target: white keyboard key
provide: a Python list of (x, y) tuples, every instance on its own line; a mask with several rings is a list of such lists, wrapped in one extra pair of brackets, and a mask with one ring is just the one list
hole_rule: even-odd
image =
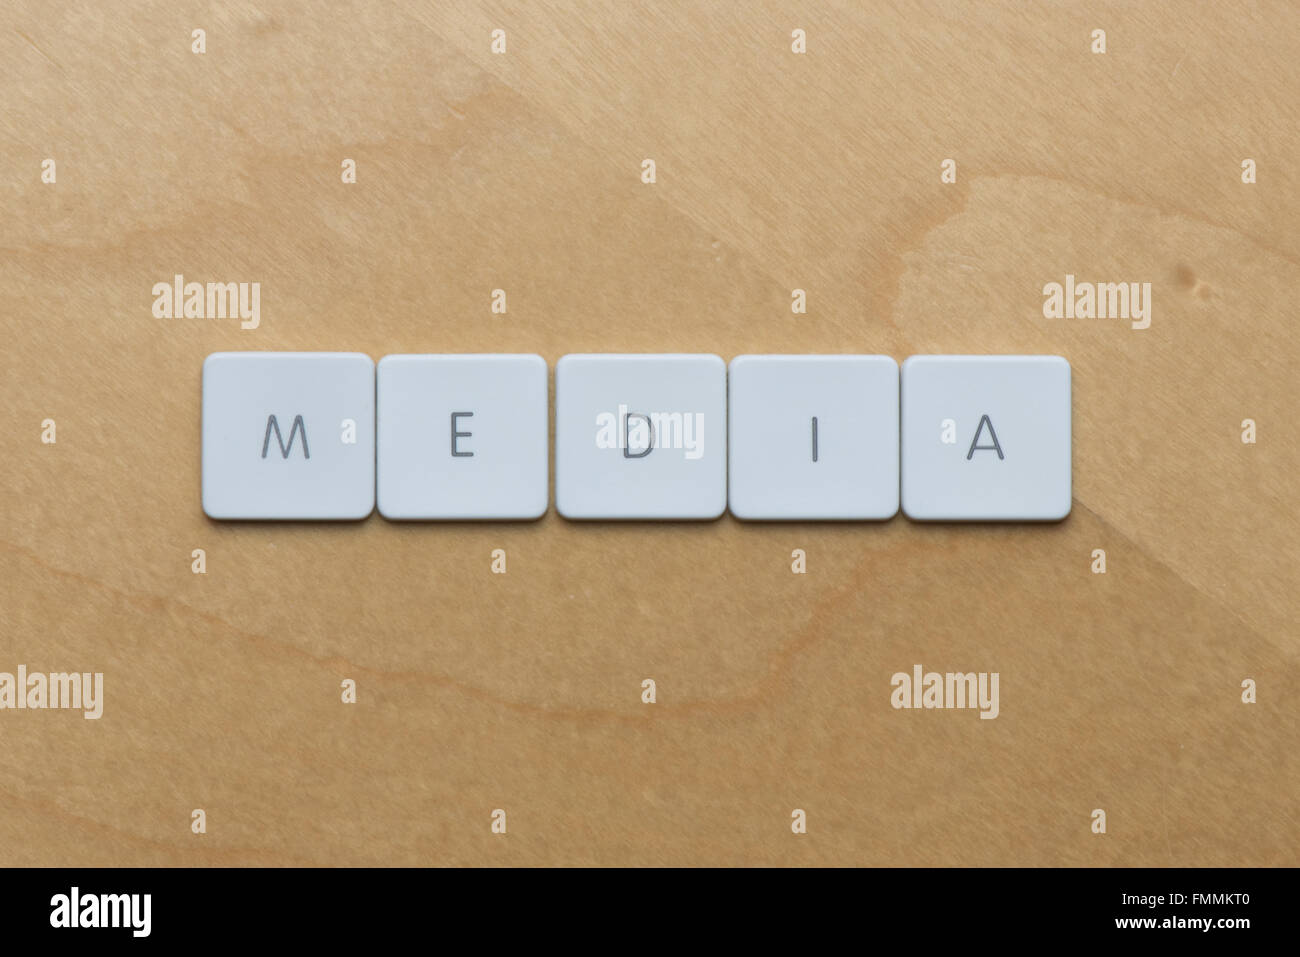
[(203, 365), (202, 424), (202, 499), (204, 512), (213, 519), (353, 520), (366, 518), (374, 509), (375, 405), (374, 364), (368, 355), (356, 353), (228, 352), (209, 354)]
[(377, 494), (379, 513), (390, 519), (536, 519), (548, 508), (548, 367), (538, 355), (460, 355), (390, 355), (379, 360), (377, 375), (378, 417)]
[(556, 501), (559, 512), (570, 519), (710, 519), (719, 517), (726, 507), (726, 366), (717, 355), (596, 355), (564, 355), (556, 365)]
[(899, 509), (899, 369), (891, 357), (864, 355), (748, 355), (731, 360), (729, 376), (729, 508), (737, 518), (764, 520), (852, 520), (892, 518)]
[(901, 377), (902, 508), (908, 517), (919, 520), (1061, 520), (1069, 514), (1072, 501), (1071, 470), (1071, 371), (1067, 360), (1058, 356), (935, 356), (912, 356), (903, 363)]

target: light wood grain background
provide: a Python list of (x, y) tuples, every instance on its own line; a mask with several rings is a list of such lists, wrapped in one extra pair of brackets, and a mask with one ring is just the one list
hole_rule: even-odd
[[(1300, 10), (1292, 3), (729, 3), (19, 3), (0, 11), (0, 600), (0, 669), (104, 671), (105, 714), (0, 711), (0, 864), (768, 864), (1295, 865), (1300, 838), (1297, 697), (1300, 531), (1296, 421)], [(1074, 512), (1059, 526), (791, 525), (569, 524), (552, 512), (536, 524), (219, 525), (199, 505), (199, 372), (206, 353), (234, 349), (540, 352), (596, 351), (1061, 353), (1074, 365)], [(918, 662), (937, 670), (1000, 671), (1001, 716), (892, 710), (889, 677)], [(1111, 320), (1044, 320), (1041, 287), (1065, 276), (1154, 284), (1150, 330)], [(153, 318), (151, 286), (178, 273), (197, 281), (261, 281), (262, 324)], [(489, 574), (491, 549), (508, 550), (509, 574)], [(507, 809), (509, 834), (490, 834), (492, 809)], [(642, 678), (658, 681), (659, 704), (640, 703)], [(342, 678), (358, 681), (359, 703), (340, 704)], [(1092, 548), (1108, 551), (1108, 574), (1090, 574)], [(808, 315), (791, 315), (793, 288), (808, 290)], [(508, 315), (488, 311), (495, 287), (508, 290)], [(191, 549), (207, 549), (208, 574), (190, 573)], [(808, 575), (789, 572), (794, 547), (808, 551)], [(206, 809), (208, 834), (190, 833), (191, 809)], [(791, 834), (791, 809), (807, 810), (808, 834)], [(1091, 29), (1107, 30), (1108, 53), (1089, 52)], [(940, 184), (940, 161), (957, 160), (957, 184)], [(807, 30), (808, 54), (790, 53), (792, 29)], [(1090, 833), (1092, 809), (1107, 810), (1108, 834)], [(340, 183), (342, 158), (357, 160), (357, 184)], [(658, 183), (640, 183), (642, 159), (657, 160)], [(1259, 703), (1240, 703), (1245, 677), (1258, 681)], [(1239, 441), (1245, 417), (1258, 421), (1258, 444)], [(45, 417), (57, 420), (57, 445), (38, 440)], [(207, 30), (207, 54), (191, 54), (191, 30)], [(490, 54), (494, 28), (507, 30), (508, 53)], [(1240, 182), (1245, 157), (1258, 161), (1258, 184)], [(45, 157), (57, 159), (57, 184), (39, 181)]]

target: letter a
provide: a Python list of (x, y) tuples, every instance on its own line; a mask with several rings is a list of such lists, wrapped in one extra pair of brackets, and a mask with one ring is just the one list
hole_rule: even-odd
[[(1004, 460), (1005, 457), (999, 443), (990, 418), (987, 414), (981, 416), (980, 422), (967, 455), (968, 462), (972, 457), (975, 450), (993, 450), (997, 452), (999, 460)], [(994, 444), (983, 446), (977, 444), (986, 422)]]

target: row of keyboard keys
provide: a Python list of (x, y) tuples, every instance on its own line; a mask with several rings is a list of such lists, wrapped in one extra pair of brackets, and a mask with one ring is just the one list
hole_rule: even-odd
[[(710, 519), (730, 508), (738, 518), (760, 520), (888, 520), (900, 508), (917, 520), (1054, 520), (1066, 517), (1071, 503), (1070, 368), (1055, 356), (915, 356), (900, 366), (886, 356), (740, 356), (728, 368), (717, 355), (565, 355), (556, 365), (556, 500), (559, 513), (570, 519)], [(385, 517), (398, 520), (529, 519), (543, 515), (548, 506), (547, 367), (536, 355), (407, 355), (386, 357), (376, 366), (366, 355), (347, 353), (217, 353), (205, 361), (203, 389), (203, 507), (216, 519), (359, 519), (378, 507)]]

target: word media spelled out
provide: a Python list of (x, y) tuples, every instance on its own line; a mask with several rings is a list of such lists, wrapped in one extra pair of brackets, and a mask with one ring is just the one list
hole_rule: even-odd
[[(568, 519), (716, 519), (726, 510), (745, 520), (886, 520), (902, 509), (911, 519), (947, 521), (1050, 521), (1064, 519), (1071, 509), (1071, 369), (1057, 356), (912, 356), (901, 365), (880, 355), (746, 355), (726, 364), (718, 355), (564, 355), (555, 366), (555, 496), (558, 512)], [(361, 353), (212, 353), (203, 364), (201, 502), (213, 519), (338, 520), (367, 518), (376, 507), (389, 520), (522, 520), (540, 518), (549, 509), (548, 367), (537, 355), (389, 355), (378, 363)]]

